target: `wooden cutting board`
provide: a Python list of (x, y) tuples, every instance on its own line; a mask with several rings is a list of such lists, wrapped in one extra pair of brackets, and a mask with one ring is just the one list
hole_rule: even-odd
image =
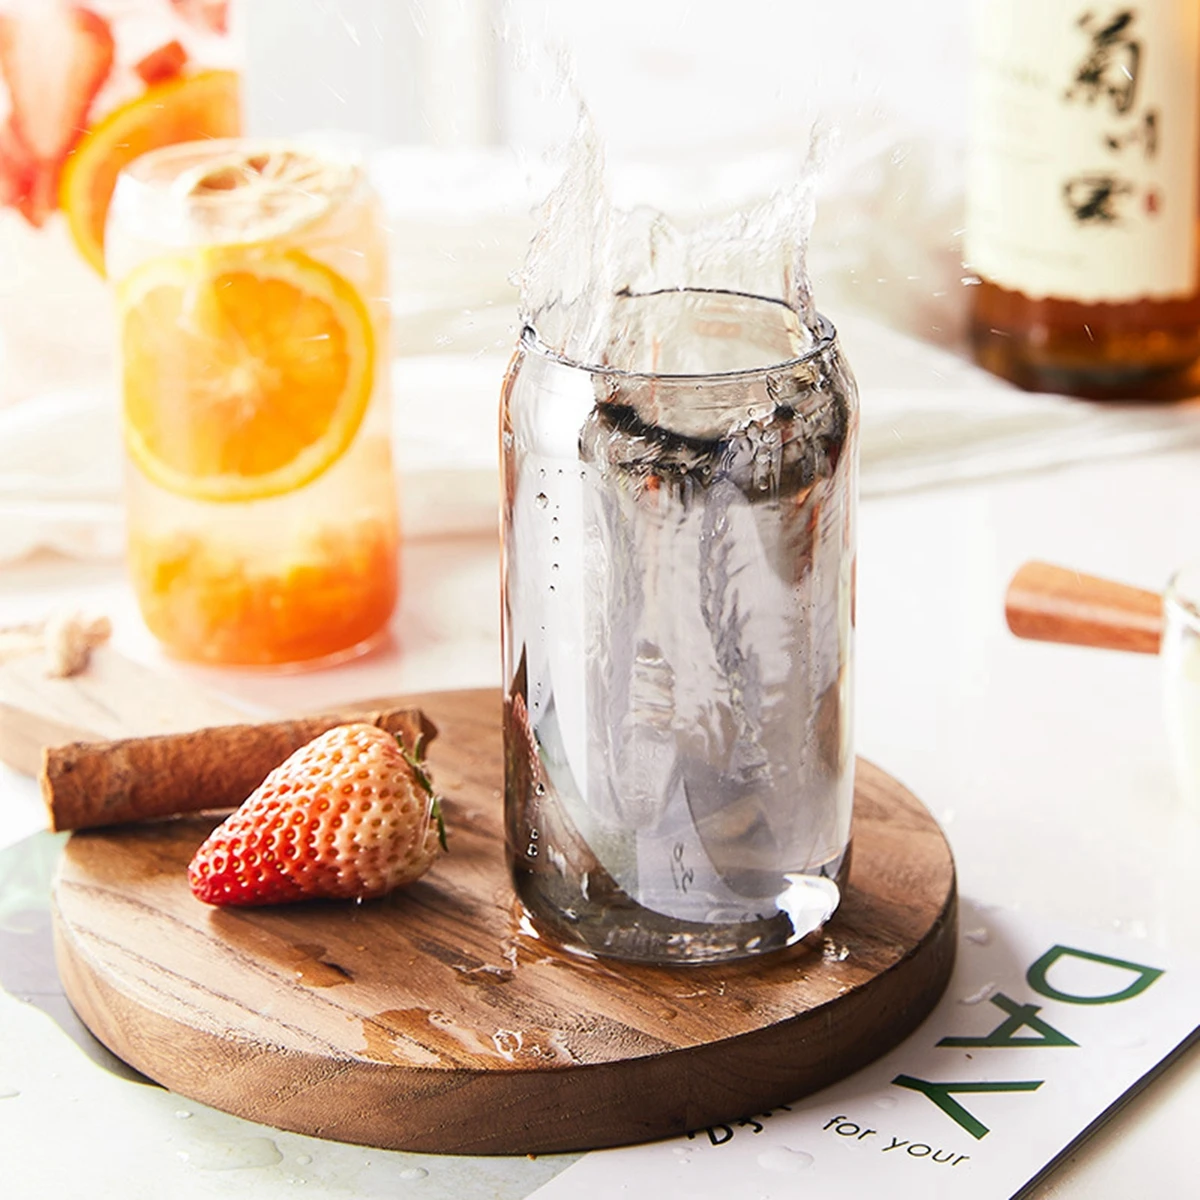
[(724, 966), (657, 968), (578, 958), (537, 937), (514, 904), (503, 851), (500, 698), (493, 690), (411, 696), (441, 728), (429, 756), (446, 811), (452, 850), (417, 885), (383, 900), (360, 905), (324, 903), (254, 910), (216, 910), (193, 899), (183, 870), (213, 821), (190, 818), (74, 834), (65, 849), (53, 891), (56, 949), (65, 991), (85, 1022), (108, 1047), (147, 1075), (188, 1097), (269, 1125), (330, 1138), (400, 1149), (462, 1153), (525, 1153), (573, 1150), (651, 1139), (763, 1112), (842, 1078), (895, 1045), (932, 1009), (948, 981), (955, 951), (956, 901), (953, 859), (939, 828), (919, 802), (880, 769), (859, 761), (851, 879), (841, 908), (822, 935), (762, 959)]

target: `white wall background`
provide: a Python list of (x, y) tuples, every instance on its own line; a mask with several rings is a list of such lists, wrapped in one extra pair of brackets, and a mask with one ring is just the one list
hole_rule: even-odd
[(789, 139), (819, 113), (865, 121), (882, 115), (954, 139), (964, 131), (968, 27), (973, 0), (552, 0), (242, 0), (249, 50), (251, 119), (261, 129), (350, 128), (394, 141), (464, 145), (500, 142), (536, 154), (568, 131), (554, 86), (559, 62), (568, 61), (604, 135), (618, 154), (656, 154), (683, 149), (739, 150)]
[[(617, 152), (651, 154), (682, 147), (729, 152), (794, 138), (818, 113), (861, 122), (882, 115), (954, 138), (963, 133), (969, 0), (617, 0), (507, 0), (502, 25), (510, 51), (502, 81), (502, 127), (513, 144), (535, 147), (545, 143), (544, 59), (546, 47), (562, 47), (577, 64), (579, 87), (607, 139)], [(523, 69), (522, 53), (529, 53), (536, 70)]]
[[(367, 135), (378, 143), (431, 148), (392, 171), (400, 207), (425, 194), (438, 167), (433, 148), (458, 152), (450, 175), (461, 173), (463, 153), (489, 146), (534, 170), (564, 146), (576, 121), (578, 96), (585, 100), (606, 146), (621, 203), (648, 202), (667, 209), (724, 206), (752, 198), (795, 174), (815, 119), (822, 118), (841, 133), (825, 175), (811, 262), (822, 304), (854, 304), (924, 337), (951, 343), (959, 336), (963, 311), (960, 234), (973, 0), (243, 0), (247, 45), (248, 115), (254, 131), (293, 135), (318, 128)], [(479, 245), (494, 248), (483, 195), (473, 201), (480, 213)], [(437, 255), (438, 236), (425, 214), (420, 242)], [(506, 242), (500, 256), (521, 253)]]

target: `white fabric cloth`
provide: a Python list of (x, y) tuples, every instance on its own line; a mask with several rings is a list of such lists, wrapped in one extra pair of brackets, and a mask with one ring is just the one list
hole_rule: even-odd
[[(1140, 454), (1200, 445), (1200, 403), (1101, 405), (1058, 397), (1026, 394), (999, 384), (964, 364), (947, 376), (944, 353), (858, 318), (847, 324), (850, 362), (860, 377), (862, 396), (862, 494), (867, 497), (1051, 467), (1084, 460)], [(110, 392), (53, 394), (0, 411), (0, 562), (13, 561), (39, 548), (82, 559), (111, 559), (120, 555), (122, 542), (121, 455), (115, 402)], [(492, 530), (497, 525), (498, 487), (497, 405), (506, 359), (505, 355), (435, 355), (395, 360), (393, 430), (406, 536), (419, 537)], [(946, 386), (887, 385), (887, 380), (911, 381), (924, 361), (926, 378), (939, 371)]]
[(75, 391), (49, 394), (0, 410), (0, 562), (16, 560), (40, 548), (79, 558), (111, 558), (120, 554), (122, 541), (121, 456), (113, 395)]

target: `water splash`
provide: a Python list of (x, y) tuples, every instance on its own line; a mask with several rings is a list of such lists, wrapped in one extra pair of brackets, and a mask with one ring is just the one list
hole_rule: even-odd
[(814, 312), (805, 256), (815, 211), (815, 185), (831, 139), (825, 127), (814, 127), (806, 161), (796, 181), (744, 211), (682, 224), (647, 206), (626, 210), (615, 207), (608, 190), (603, 147), (587, 109), (583, 105), (561, 180), (540, 209), (537, 230), (516, 281), (521, 293), (520, 315), (549, 349), (575, 362), (636, 370), (646, 366), (622, 358), (639, 340), (626, 327), (630, 307), (618, 304), (620, 298), (684, 288), (732, 291), (784, 301), (798, 316), (796, 355), (808, 347)]

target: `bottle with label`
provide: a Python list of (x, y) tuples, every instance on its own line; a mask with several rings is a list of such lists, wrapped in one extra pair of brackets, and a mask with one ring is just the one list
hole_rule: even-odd
[(976, 83), (967, 187), (966, 262), (980, 279), (972, 290), (971, 341), (980, 365), (1026, 388), (1100, 398), (1150, 398), (1200, 392), (1200, 4), (1195, 0), (1144, 0), (1140, 4), (1083, 0), (983, 0), (977, 27)]

